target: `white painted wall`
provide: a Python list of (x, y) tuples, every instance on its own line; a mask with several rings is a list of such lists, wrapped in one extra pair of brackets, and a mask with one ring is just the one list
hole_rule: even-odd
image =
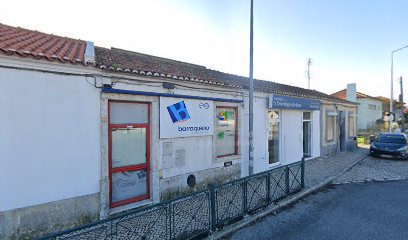
[[(358, 98), (357, 101), (360, 105), (358, 107), (358, 129), (366, 129), (371, 126), (370, 125), (370, 124), (375, 123), (376, 120), (382, 118), (382, 111), (383, 113), (382, 106), (382, 102), (379, 100), (377, 100), (369, 98)], [(376, 110), (372, 110), (368, 108), (370, 104), (378, 106)]]
[(2, 129), (0, 133), (0, 211), (4, 211), (17, 208), (85, 195), (99, 192), (100, 168), (100, 123), (99, 90), (88, 84), (83, 77), (67, 76), (29, 71), (0, 68), (0, 125)]
[(294, 110), (281, 110), (281, 121), (282, 141), (281, 143), (283, 147), (283, 151), (281, 155), (281, 164), (287, 164), (295, 162), (300, 161), (303, 156), (303, 142), (302, 119), (302, 111)]
[(268, 156), (268, 131), (267, 114), (268, 108), (267, 110), (268, 98), (254, 98), (254, 126), (253, 130), (254, 130), (253, 134), (254, 152), (254, 173), (260, 172), (269, 169)]
[[(295, 162), (300, 161), (303, 156), (303, 129), (302, 121), (303, 115), (301, 110), (291, 110), (275, 109), (280, 111), (280, 164), (283, 165)], [(270, 169), (268, 158), (268, 124), (267, 113), (269, 109), (267, 107), (268, 100), (266, 94), (264, 98), (255, 98), (254, 105), (254, 120), (255, 118), (254, 127), (254, 173), (265, 171)], [(320, 139), (321, 135), (320, 124), (320, 111), (312, 111), (312, 157), (316, 157), (320, 156)]]
[(321, 142), (320, 144), (321, 134), (321, 128), (320, 115), (320, 111), (312, 111), (312, 158), (319, 157), (320, 155), (320, 150)]
[[(163, 175), (164, 178), (180, 175), (213, 168), (212, 163), (213, 165), (212, 156), (213, 158), (212, 136), (203, 136), (199, 137), (188, 137), (182, 138), (164, 139), (160, 139), (160, 148), (163, 152), (163, 143), (167, 142), (172, 144), (172, 156), (164, 156), (161, 154), (162, 157)], [(184, 158), (184, 163), (180, 160), (176, 160), (176, 150), (181, 150), (185, 152)]]

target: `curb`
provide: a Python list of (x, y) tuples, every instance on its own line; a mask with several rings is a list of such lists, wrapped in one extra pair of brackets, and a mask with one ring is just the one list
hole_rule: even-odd
[(274, 213), (287, 206), (312, 193), (324, 187), (330, 183), (341, 175), (349, 170), (363, 160), (369, 156), (368, 154), (364, 154), (358, 157), (354, 162), (340, 170), (336, 176), (332, 176), (328, 178), (320, 183), (314, 186), (307, 188), (299, 193), (291, 196), (291, 198), (283, 201), (275, 205), (268, 207), (258, 214), (250, 215), (246, 217), (238, 223), (233, 224), (226, 228), (207, 237), (207, 239), (211, 240), (215, 240), (220, 239), (229, 235), (267, 216)]

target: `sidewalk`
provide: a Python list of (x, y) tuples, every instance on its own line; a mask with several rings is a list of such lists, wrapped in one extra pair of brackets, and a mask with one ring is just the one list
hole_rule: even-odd
[(259, 212), (249, 216), (237, 223), (229, 226), (219, 231), (208, 237), (208, 239), (221, 239), (248, 225), (249, 225), (268, 215), (272, 214), (284, 207), (317, 190), (331, 182), (364, 159), (368, 156), (368, 149), (364, 148), (359, 148), (352, 152), (345, 152), (329, 157), (322, 157), (306, 161), (305, 170), (305, 189), (298, 193), (284, 199), (277, 203)]
[(359, 148), (355, 151), (351, 152), (343, 152), (331, 157), (323, 157), (310, 160), (306, 161), (305, 172), (305, 184), (306, 190), (320, 184), (326, 180), (335, 178), (359, 162), (368, 155), (369, 151), (365, 148)]
[(354, 167), (332, 182), (335, 184), (344, 184), (349, 183), (368, 182), (392, 181), (399, 180), (404, 180), (408, 179), (408, 163), (406, 160), (388, 159), (368, 157), (361, 161)]

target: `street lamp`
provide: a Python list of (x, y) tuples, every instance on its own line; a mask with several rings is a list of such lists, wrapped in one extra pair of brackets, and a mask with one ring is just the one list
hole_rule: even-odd
[[(391, 89), (390, 106), (390, 112), (392, 115), (393, 111), (393, 57), (395, 52), (402, 50), (406, 48), (408, 48), (408, 45), (406, 45), (402, 47), (391, 52)], [(392, 132), (391, 118), (391, 114), (390, 116), (389, 121), (389, 132)]]

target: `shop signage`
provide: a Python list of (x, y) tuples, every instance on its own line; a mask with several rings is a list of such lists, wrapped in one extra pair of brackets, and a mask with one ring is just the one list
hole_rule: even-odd
[(213, 101), (207, 100), (184, 99), (178, 98), (160, 97), (160, 138), (168, 138), (185, 137), (200, 136), (213, 135), (214, 116)]
[(269, 98), (269, 108), (278, 109), (288, 109), (309, 110), (320, 110), (320, 106), (321, 102), (318, 100), (313, 100), (302, 98), (291, 97), (274, 94), (272, 94)]

